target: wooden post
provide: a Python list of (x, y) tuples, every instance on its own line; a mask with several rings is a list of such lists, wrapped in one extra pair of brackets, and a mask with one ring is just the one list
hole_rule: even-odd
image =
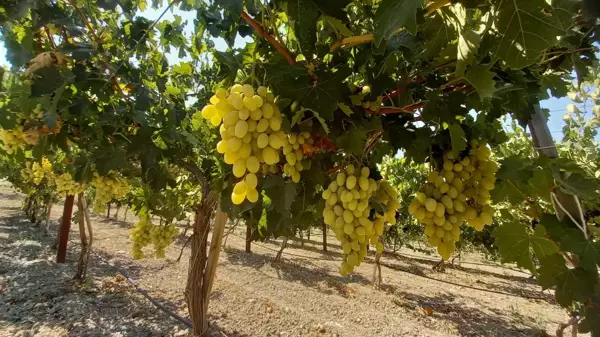
[(109, 202), (108, 204), (106, 218), (109, 218), (110, 214), (111, 205)]
[[(529, 127), (532, 137), (533, 143), (538, 153), (542, 154), (550, 158), (558, 158), (558, 152), (550, 132), (546, 121), (546, 117), (538, 103), (534, 107), (534, 112)], [(556, 207), (555, 211), (559, 219), (563, 221), (566, 216), (570, 219), (566, 212), (574, 219), (584, 225), (586, 220), (582, 218), (582, 213), (577, 196), (571, 195), (563, 192), (558, 188), (554, 188), (554, 192), (558, 201), (563, 206), (564, 210), (560, 207)], [(568, 326), (572, 326), (572, 336), (577, 336), (578, 326), (578, 319), (571, 318), (566, 324), (560, 324), (557, 332), (557, 336), (561, 336), (564, 329)]]
[(74, 199), (74, 195), (70, 195), (66, 197), (64, 206), (63, 210), (63, 214), (62, 221), (60, 226), (58, 242), (57, 263), (64, 263), (66, 258), (66, 254), (72, 214), (73, 208)]
[(51, 198), (48, 205), (46, 218), (45, 223), (46, 221), (46, 232), (49, 232), (49, 222), (51, 215), (52, 208), (53, 206), (53, 202), (52, 198)]
[[(534, 107), (535, 112), (529, 125), (530, 130), (535, 148), (539, 153), (551, 158), (558, 158), (558, 152), (548, 127), (545, 115), (539, 105), (537, 103)], [(581, 223), (585, 223), (585, 219), (581, 219), (579, 210), (577, 197), (563, 192), (559, 189), (555, 189), (555, 193), (558, 200), (571, 216)], [(557, 216), (562, 220), (568, 215), (559, 207), (556, 210)]]
[(327, 252), (327, 226), (324, 222), (322, 225), (322, 239), (323, 251)]
[(246, 225), (247, 229), (246, 234), (246, 239), (245, 252), (247, 253), (251, 253), (252, 232), (252, 228), (250, 223), (247, 220)]

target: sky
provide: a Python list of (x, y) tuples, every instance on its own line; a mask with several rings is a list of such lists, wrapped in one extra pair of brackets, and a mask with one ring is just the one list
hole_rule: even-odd
[[(566, 106), (572, 102), (567, 97), (558, 99), (554, 98), (546, 100), (540, 102), (542, 107), (550, 110), (550, 116), (548, 120), (549, 129), (556, 141), (560, 141), (562, 137), (562, 129), (564, 125), (563, 116), (566, 112)], [(195, 18), (195, 12), (187, 12), (176, 9), (172, 9), (163, 16), (161, 20), (174, 20), (174, 15), (178, 15), (182, 17), (183, 21), (187, 21), (184, 31), (187, 37), (191, 37), (193, 30), (193, 21)], [(155, 9), (150, 8), (139, 14), (150, 20), (156, 20), (164, 10), (163, 8)], [(0, 65), (8, 65), (6, 58), (6, 51), (4, 44), (0, 43)], [(222, 38), (214, 39), (216, 49), (222, 51), (227, 50), (227, 45)], [(235, 47), (242, 47), (246, 42), (250, 42), (251, 38), (242, 38), (238, 36), (235, 43)], [(174, 54), (167, 55), (170, 64), (176, 64), (183, 60), (177, 57), (176, 51)], [(596, 139), (600, 141), (600, 134)], [(584, 108), (579, 104), (580, 110)]]

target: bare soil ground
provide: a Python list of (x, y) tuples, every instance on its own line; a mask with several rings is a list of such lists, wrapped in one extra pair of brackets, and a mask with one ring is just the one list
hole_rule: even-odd
[[(373, 264), (364, 262), (350, 277), (342, 277), (336, 272), (342, 254), (332, 237), (327, 254), (321, 251), (321, 235), (313, 235), (302, 249), (298, 241), (291, 241), (280, 262), (273, 263), (279, 242), (253, 244), (253, 254), (244, 253), (243, 228), (228, 237), (220, 262), (210, 305), (211, 336), (453, 336), (553, 336), (558, 323), (566, 319), (566, 314), (554, 303), (552, 293), (542, 291), (527, 274), (497, 265), (474, 256), (467, 256), (460, 266), (449, 266), (443, 274), (430, 269), (438, 261), (430, 256), (402, 250), (398, 256), (387, 255), (382, 258), (383, 290), (374, 290), (371, 281)], [(8, 183), (0, 182), (0, 336), (187, 336), (188, 329), (155, 307), (128, 284), (116, 277), (118, 270), (125, 272), (154, 298), (183, 317), (187, 317), (184, 295), (190, 249), (185, 248), (181, 262), (175, 262), (187, 238), (182, 236), (167, 250), (167, 259), (157, 260), (152, 258), (135, 261), (131, 259), (128, 232), (135, 220), (130, 213), (127, 222), (108, 219), (103, 215), (92, 217), (95, 234), (94, 253), (87, 283), (80, 284), (72, 280), (79, 255), (79, 234), (76, 226), (72, 227), (66, 264), (55, 264), (55, 252), (51, 247), (55, 241), (62, 205), (55, 205), (49, 232), (27, 221), (20, 211), (22, 196), (12, 191)]]

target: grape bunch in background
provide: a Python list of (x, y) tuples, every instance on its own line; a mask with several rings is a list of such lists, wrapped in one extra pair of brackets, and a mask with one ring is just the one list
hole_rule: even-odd
[(460, 227), (464, 222), (478, 231), (482, 231), (485, 225), (491, 225), (493, 221), (492, 215), (494, 210), (490, 204), (490, 192), (495, 186), (495, 174), (499, 167), (491, 158), (491, 151), (484, 145), (473, 142), (468, 155), (464, 157), (457, 157), (451, 152), (445, 153), (442, 167), (438, 170), (430, 172), (427, 182), (416, 195), (408, 208), (409, 212), (425, 226), (425, 233), (430, 244), (435, 247), (442, 258), (448, 260), (455, 250), (455, 242), (459, 240), (461, 231)]

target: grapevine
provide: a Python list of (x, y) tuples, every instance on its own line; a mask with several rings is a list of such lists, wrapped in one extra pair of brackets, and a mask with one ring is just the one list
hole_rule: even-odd
[(408, 209), (425, 227), (425, 233), (430, 244), (435, 247), (444, 260), (448, 260), (456, 248), (454, 243), (460, 239), (460, 226), (466, 220), (468, 225), (479, 231), (483, 230), (484, 226), (492, 224), (493, 208), (489, 205), (490, 199), (490, 192), (495, 186), (495, 173), (498, 169), (497, 164), (490, 159), (491, 151), (484, 145), (473, 142), (472, 147), (467, 156), (461, 158), (448, 151), (444, 156), (442, 167), (438, 170), (432, 171), (427, 178), (428, 183), (416, 194)]

